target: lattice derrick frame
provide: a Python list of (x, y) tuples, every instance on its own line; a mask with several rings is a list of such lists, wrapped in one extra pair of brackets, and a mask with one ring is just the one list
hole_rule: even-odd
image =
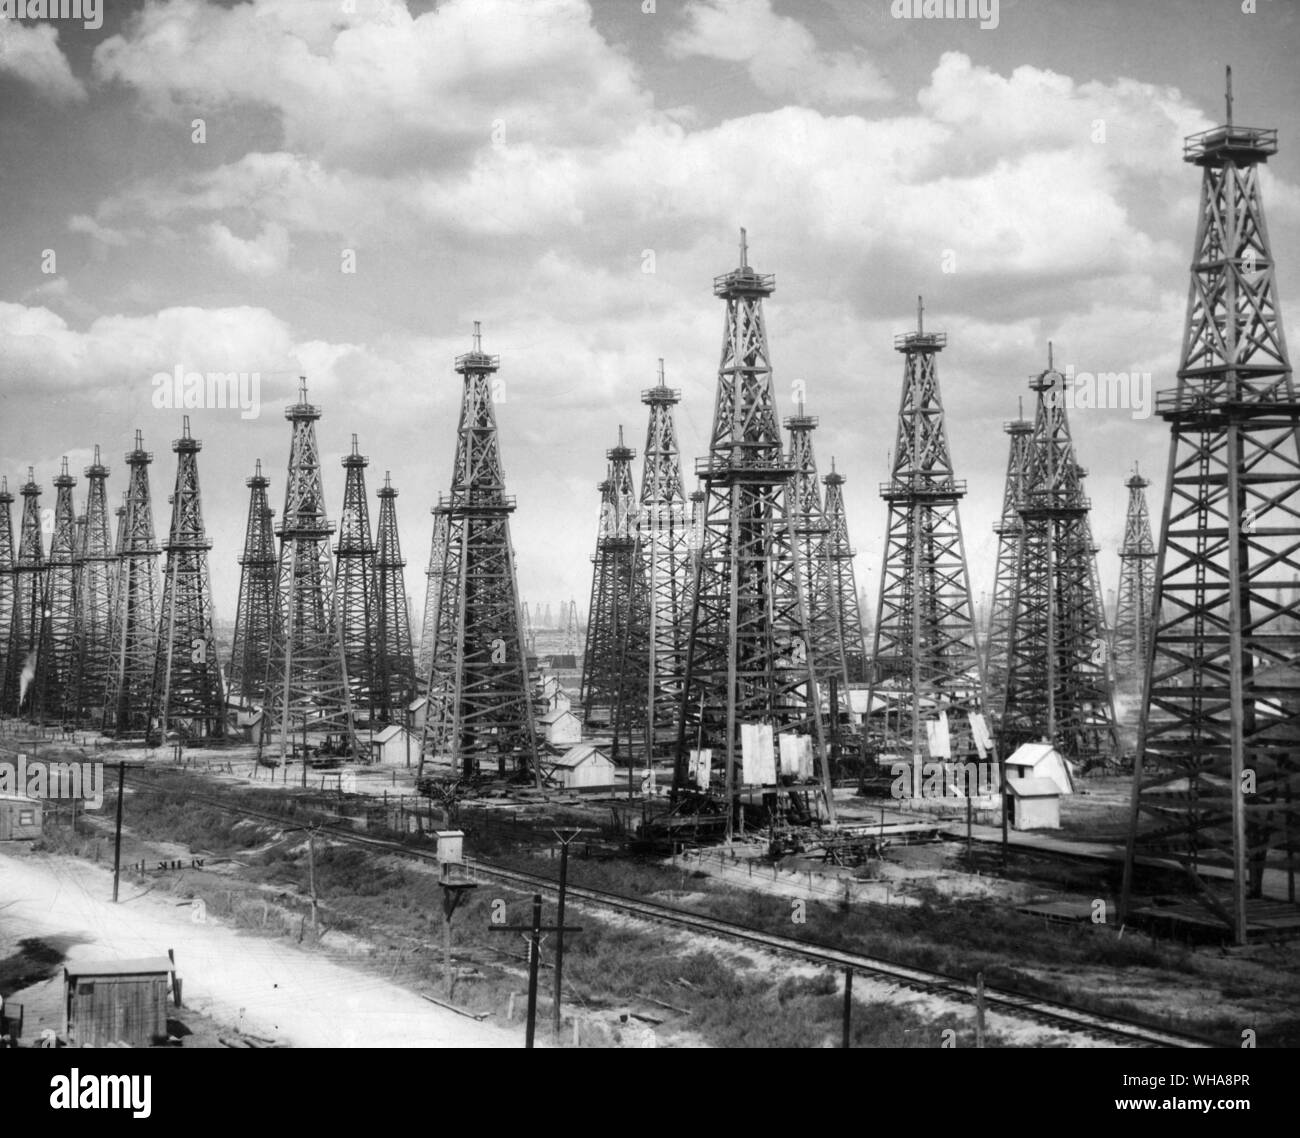
[(156, 723), (164, 738), (173, 727), (194, 741), (224, 737), (224, 695), (216, 642), (208, 560), (211, 542), (206, 538), (197, 457), (202, 442), (191, 437), (189, 419), (185, 416), (182, 436), (172, 442), (177, 464), (168, 537), (163, 547), (165, 556), (162, 596), (149, 719)]
[(269, 505), (267, 490), (270, 481), (263, 475), (260, 458), (256, 463), (254, 474), (244, 481), (250, 490), (243, 548), (239, 560), (241, 574), (227, 691), (228, 701), (264, 707), (268, 699), (268, 675), (271, 665), (271, 648), (281, 637), (278, 591), (278, 558), (273, 525), (274, 511)]
[(78, 559), (77, 610), (75, 621), (75, 692), (72, 703), (76, 719), (101, 717), (107, 696), (112, 658), (112, 619), (113, 585), (117, 560), (108, 518), (106, 482), (110, 470), (100, 462), (100, 448), (95, 446), (93, 463), (84, 469), (88, 484), (85, 524), (81, 528)]
[(742, 720), (768, 722), (776, 735), (805, 731), (813, 737), (822, 793), (832, 822), (835, 816), (816, 681), (807, 643), (807, 624), (792, 517), (788, 509), (789, 481), (795, 470), (782, 452), (761, 301), (774, 288), (774, 278), (748, 268), (742, 229), (740, 268), (715, 279), (714, 292), (727, 303), (708, 460), (703, 463), (704, 489), (700, 552), (695, 576), (674, 773), (674, 794), (686, 787), (688, 751), (698, 745), (724, 748), (726, 791), (730, 804), (737, 788), (738, 729)]
[(1057, 394), (1058, 380), (1063, 390), (1064, 378), (1049, 362), (1049, 368), (1029, 383), (1037, 393), (1037, 405), (1021, 499), (1017, 581), (1009, 639), (1006, 687), (1001, 728), (1002, 747), (1005, 752), (1022, 742), (1048, 738), (1070, 759), (1086, 765), (1118, 757), (1119, 745), (1105, 652), (1107, 637), (1099, 591), (1096, 556), (1082, 480), (1086, 473), (1076, 460), (1064, 402)]
[(286, 761), (293, 737), (315, 730), (338, 730), (354, 755), (358, 747), (341, 636), (338, 598), (330, 542), (335, 529), (328, 519), (323, 493), (322, 465), (314, 427), (321, 410), (308, 402), (305, 380), (300, 385), (299, 402), (286, 407), (285, 416), (292, 425), (284, 506), (277, 531), (280, 541), (277, 587), (280, 633), (273, 647), (268, 672), (268, 693), (264, 731), (278, 731), (280, 762)]
[[(1300, 476), (1300, 406), (1296, 401), (1255, 165), (1272, 152), (1265, 141), (1240, 166), (1227, 150), (1188, 155), (1204, 168), (1183, 354), (1177, 389), (1157, 400), (1172, 434), (1153, 606), (1158, 614), (1146, 671), (1145, 712), (1140, 727), (1122, 905), (1127, 912), (1136, 850), (1156, 847), (1177, 857), (1201, 891), (1201, 898), (1243, 945), (1247, 940), (1247, 899), (1259, 895), (1270, 849), (1281, 849), (1289, 876), (1297, 869), (1295, 834), (1300, 768), (1295, 742), (1300, 716), (1292, 687), (1269, 671), (1295, 669), (1294, 625), (1300, 604), (1284, 599), (1300, 559), (1300, 514), (1294, 504)], [(1233, 870), (1231, 901), (1225, 906), (1198, 876), (1202, 862), (1226, 864)], [(1236, 132), (1260, 143), (1270, 133), (1240, 127)], [(1179, 799), (1169, 796), (1169, 784), (1188, 780)], [(1143, 814), (1156, 820), (1156, 829), (1138, 833)], [(1256, 782), (1253, 796), (1241, 786), (1248, 770)]]
[(832, 463), (832, 471), (822, 480), (826, 487), (825, 510), (829, 528), (825, 546), (828, 569), (828, 589), (829, 605), (837, 636), (843, 652), (844, 668), (850, 682), (861, 682), (867, 679), (867, 650), (853, 561), (855, 552), (849, 539), (842, 489), (845, 479), (836, 472)]
[(13, 495), (8, 488), (7, 476), (0, 476), (0, 710), (9, 710), (10, 674), (14, 666), (10, 658), (10, 640), (14, 617), (14, 577), (15, 549), (13, 537), (12, 514)]
[(415, 693), (415, 678), (410, 625), (406, 602), (403, 570), (406, 563), (401, 554), (395, 504), (398, 493), (392, 486), (386, 473), (384, 487), (378, 491), (380, 505), (374, 561), (375, 593), (374, 609), (375, 625), (379, 632), (374, 655), (374, 712), (382, 723), (400, 722)]
[(508, 521), (515, 504), (506, 494), (492, 394), (499, 358), (481, 352), (479, 325), (475, 321), (474, 350), (456, 359), (456, 371), (464, 378), (450, 496), (437, 507), (447, 511), (448, 529), (430, 669), (429, 697), (420, 767), (431, 754), (448, 754), (453, 768), (468, 777), (477, 777), (483, 759), (494, 756), (501, 772), (512, 757), (518, 773), (531, 773), (535, 785), (542, 785), (536, 758), (536, 737), (520, 616), (515, 558)]
[(53, 528), (42, 589), (44, 594), (33, 700), (33, 717), (37, 720), (51, 719), (64, 722), (74, 711), (71, 705), (75, 695), (74, 677), (76, 657), (75, 625), (77, 606), (76, 592), (78, 565), (77, 523), (72, 491), (77, 479), (70, 475), (66, 457), (62, 461), (61, 474), (55, 478), (56, 498)]
[(125, 456), (129, 471), (115, 602), (115, 669), (110, 680), (107, 721), (121, 734), (148, 731), (158, 624), (158, 547), (155, 534), (148, 470), (154, 455), (144, 450), (140, 431), (136, 431), (135, 448)]
[(438, 631), (438, 617), (443, 577), (447, 561), (447, 552), (449, 516), (446, 509), (435, 507), (431, 511), (433, 522), (429, 560), (426, 570), (426, 588), (417, 674), (422, 695), (428, 695), (433, 658), (434, 646)]
[(994, 528), (998, 536), (997, 556), (993, 597), (989, 615), (986, 656), (986, 676), (992, 709), (1000, 721), (1006, 696), (1007, 657), (1014, 609), (1021, 527), (1019, 508), (1030, 457), (1029, 437), (1033, 429), (1033, 424), (1021, 418), (1003, 425), (1010, 438), (1007, 469), (1001, 518)]
[(375, 716), (376, 655), (373, 640), (377, 626), (373, 605), (375, 597), (375, 545), (372, 539), (364, 470), (370, 461), (358, 451), (357, 436), (352, 434), (352, 452), (341, 460), (345, 473), (345, 489), (335, 552), (336, 584), (340, 617), (340, 631), (354, 715)]
[(955, 477), (938, 379), (937, 354), (947, 344), (945, 335), (924, 332), (918, 303), (918, 330), (895, 338), (895, 348), (904, 354), (904, 371), (891, 480), (881, 488), (889, 509), (881, 587), (874, 638), (876, 665), (870, 690), (873, 702), (887, 671), (894, 682), (884, 687), (889, 703), (885, 713), (884, 747), (889, 753), (922, 753), (922, 704), (931, 700), (937, 710), (957, 713), (949, 720), (950, 750), (956, 759), (977, 753), (969, 717), (984, 710), (984, 673), (957, 504), (966, 489)]
[(1132, 675), (1143, 663), (1152, 626), (1152, 605), (1156, 554), (1145, 493), (1150, 482), (1135, 473), (1124, 483), (1129, 491), (1124, 538), (1120, 553), (1121, 570), (1113, 635), (1116, 674)]
[[(42, 492), (34, 477), (34, 471), (29, 467), (27, 482), (20, 487), (19, 493), (23, 500), (18, 551), (13, 570), (14, 595), (12, 624), (10, 630), (9, 657), (12, 662), (9, 677), (10, 689), (5, 704), (12, 714), (19, 715), (24, 707), (33, 708), (35, 692), (32, 684), (39, 655), (45, 595), (46, 566), (39, 498)], [(30, 661), (33, 670), (25, 698), (22, 688), (22, 674)]]

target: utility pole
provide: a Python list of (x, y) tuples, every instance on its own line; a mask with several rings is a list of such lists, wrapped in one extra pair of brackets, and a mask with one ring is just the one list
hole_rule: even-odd
[(121, 838), (123, 807), (123, 791), (125, 762), (118, 762), (118, 793), (116, 809), (114, 860), (113, 902), (118, 903), (120, 868)]
[(843, 1026), (842, 1049), (849, 1049), (851, 1045), (851, 1028), (852, 994), (853, 972), (851, 968), (845, 968), (845, 980), (843, 1014)]
[(584, 829), (572, 828), (564, 831), (558, 830), (553, 831), (561, 843), (561, 857), (557, 911), (556, 955), (553, 1009), (553, 1032), (558, 1038), (561, 1028), (561, 1000), (564, 942), (564, 924), (569, 846)]
[[(533, 899), (532, 922), (528, 925), (489, 925), (489, 932), (519, 932), (527, 934), (530, 945), (528, 1003), (526, 1038), (526, 1048), (534, 1048), (539, 959), (542, 933), (560, 931), (558, 926), (543, 926), (541, 920), (542, 894), (536, 893)], [(562, 931), (577, 933), (584, 931), (579, 927), (569, 927)]]

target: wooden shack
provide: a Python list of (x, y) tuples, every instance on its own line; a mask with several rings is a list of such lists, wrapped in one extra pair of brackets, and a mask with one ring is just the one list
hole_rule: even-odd
[(42, 835), (43, 814), (41, 801), (23, 796), (13, 795), (0, 795), (0, 841), (13, 840), (29, 840), (38, 838)]
[(166, 1038), (167, 1003), (171, 989), (172, 961), (166, 956), (151, 958), (70, 963), (65, 966), (65, 1012), (64, 1035), (70, 1046), (103, 1046), (121, 1041), (133, 1046), (147, 1047)]

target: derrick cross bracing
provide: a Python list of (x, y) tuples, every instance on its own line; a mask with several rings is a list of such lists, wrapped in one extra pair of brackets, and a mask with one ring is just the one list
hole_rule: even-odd
[[(435, 507), (430, 510), (433, 517), (432, 539), (426, 574), (426, 588), (417, 673), (421, 695), (427, 695), (438, 622), (438, 605), (441, 597), (442, 577), (445, 568), (448, 528), (448, 514), (445, 508)], [(532, 652), (535, 646), (530, 642), (527, 649)]]
[(1121, 572), (1113, 637), (1112, 661), (1117, 680), (1142, 679), (1152, 624), (1152, 606), (1156, 554), (1144, 491), (1151, 483), (1138, 474), (1135, 466), (1134, 473), (1125, 482), (1129, 495), (1123, 544), (1120, 552)]
[(279, 528), (280, 554), (277, 584), (280, 632), (272, 646), (264, 733), (278, 731), (280, 763), (287, 761), (291, 743), (313, 732), (339, 732), (351, 754), (359, 753), (342, 644), (330, 541), (334, 528), (327, 517), (315, 425), (322, 411), (308, 402), (305, 378), (300, 380), (299, 401), (286, 407), (285, 417), (293, 425), (284, 505)]
[(208, 561), (211, 543), (206, 537), (197, 459), (202, 443), (191, 436), (189, 417), (184, 415), (182, 436), (172, 442), (177, 464), (170, 525), (166, 543), (162, 603), (152, 688), (150, 722), (158, 727), (164, 742), (170, 730), (193, 742), (224, 737), (225, 705), (215, 634)]
[(341, 459), (346, 475), (338, 542), (335, 550), (340, 627), (353, 712), (356, 717), (373, 718), (375, 615), (372, 606), (375, 598), (374, 555), (364, 472), (369, 460), (359, 453), (357, 436), (352, 434), (351, 453)]
[(567, 605), (562, 604), (561, 608), (564, 614), (563, 624), (564, 630), (564, 654), (577, 657), (582, 640), (576, 599), (572, 599)]
[(372, 608), (374, 623), (371, 634), (374, 638), (371, 699), (370, 703), (373, 720), (383, 724), (402, 723), (408, 706), (415, 696), (415, 682), (410, 623), (405, 591), (403, 569), (406, 564), (401, 553), (395, 506), (398, 490), (391, 486), (390, 472), (385, 472), (384, 485), (377, 493), (380, 503), (374, 559), (374, 600)]
[(277, 586), (278, 564), (273, 526), (274, 511), (269, 505), (267, 491), (269, 480), (263, 475), (261, 462), (258, 458), (253, 476), (245, 480), (250, 494), (243, 551), (239, 559), (241, 574), (228, 684), (228, 701), (233, 705), (245, 708), (264, 707), (268, 698), (268, 675), (271, 647), (281, 635)]
[(97, 727), (100, 723), (108, 690), (112, 658), (112, 585), (118, 563), (108, 517), (106, 482), (109, 471), (100, 461), (100, 447), (95, 445), (93, 463), (84, 470), (88, 483), (87, 506), (78, 562), (78, 579), (76, 591), (77, 616), (75, 621), (76, 661), (74, 706), (78, 720), (91, 720)]
[[(826, 488), (824, 509), (828, 527), (825, 545), (828, 581), (828, 603), (838, 642), (843, 653), (844, 666), (849, 682), (858, 683), (867, 681), (867, 657), (859, 594), (857, 590), (853, 561), (855, 553), (849, 538), (843, 495), (844, 476), (837, 472), (833, 456), (831, 470), (822, 480)], [(846, 693), (844, 706), (848, 706)]]
[[(783, 776), (803, 773), (781, 760), (781, 739), (791, 736), (791, 763), (809, 739), (829, 818), (836, 819), (798, 567), (798, 549), (787, 494), (796, 469), (790, 456), (782, 451), (762, 302), (774, 290), (774, 276), (757, 272), (748, 265), (745, 232), (742, 228), (739, 267), (714, 279), (714, 294), (725, 301), (724, 333), (708, 457), (696, 463), (703, 480), (702, 544), (692, 602), (674, 774), (674, 797), (694, 782), (689, 769), (691, 751), (709, 750), (723, 759), (729, 838), (736, 818), (741, 787), (769, 787)], [(743, 750), (742, 728), (749, 741), (749, 754)], [(767, 754), (767, 731), (771, 731), (771, 761)]]
[(430, 672), (429, 699), (419, 773), (433, 758), (449, 761), (453, 771), (475, 778), (490, 761), (500, 774), (529, 775), (539, 788), (542, 780), (536, 758), (536, 739), (520, 616), (515, 561), (508, 522), (516, 502), (506, 491), (494, 406), (499, 357), (482, 352), (479, 324), (475, 322), (473, 350), (456, 358), (455, 370), (464, 379), (450, 494), (438, 503), (448, 515), (448, 531)]
[(1088, 519), (1090, 504), (1083, 491), (1083, 469), (1076, 461), (1064, 401), (1065, 377), (1052, 367), (1049, 345), (1049, 368), (1029, 381), (1038, 398), (1033, 432), (1029, 439), (1030, 454), (1019, 506), (1021, 525), (1000, 740), (1004, 754), (1025, 742), (1046, 740), (1084, 769), (1116, 760), (1119, 747), (1106, 660), (1106, 633), (1095, 566), (1096, 554)]
[(593, 570), (588, 622), (580, 689), (580, 701), (586, 723), (612, 724), (620, 687), (625, 638), (624, 625), (633, 611), (632, 589), (645, 585), (634, 581), (637, 563), (634, 557), (638, 507), (631, 467), (636, 451), (624, 445), (621, 426), (618, 445), (606, 451), (608, 476), (598, 486), (601, 492), (596, 548), (592, 558)]
[(46, 570), (45, 593), (35, 683), (34, 716), (37, 720), (65, 722), (73, 715), (74, 679), (76, 652), (75, 637), (77, 558), (77, 527), (72, 492), (77, 480), (69, 473), (67, 460), (64, 456), (60, 474), (55, 478), (56, 496), (54, 524)]
[[(10, 657), (10, 634), (13, 622), (14, 606), (14, 547), (11, 509), (14, 498), (8, 487), (7, 476), (0, 476), (0, 713), (9, 711), (9, 681), (12, 664)], [(16, 666), (21, 669), (21, 661)]]
[[(1248, 940), (1247, 900), (1263, 897), (1266, 871), (1286, 872), (1287, 900), (1293, 900), (1300, 828), (1300, 646), (1296, 630), (1300, 607), (1290, 585), (1300, 569), (1300, 408), (1288, 359), (1257, 168), (1277, 151), (1276, 130), (1232, 125), (1230, 74), (1227, 124), (1187, 138), (1183, 159), (1203, 171), (1181, 366), (1176, 389), (1158, 394), (1157, 410), (1171, 426), (1171, 444), (1155, 578), (1153, 651), (1147, 662), (1122, 904), (1128, 912), (1135, 856), (1153, 854), (1176, 860), (1191, 877), (1200, 899), (1239, 945)], [(1227, 889), (1206, 876), (1213, 869), (1229, 875)]]
[[(790, 453), (795, 469), (790, 488), (790, 511), (798, 554), (798, 568), (807, 621), (808, 644), (820, 695), (828, 714), (836, 716), (848, 709), (848, 668), (836, 612), (832, 605), (827, 539), (830, 527), (823, 507), (812, 435), (818, 424), (818, 417), (806, 414), (801, 399), (796, 414), (785, 418), (783, 424), (790, 432)], [(832, 710), (828, 705), (832, 677), (836, 679), (839, 707)]]
[(681, 392), (665, 385), (663, 359), (658, 360), (658, 384), (641, 392), (641, 401), (649, 408), (632, 580), (638, 587), (629, 593), (630, 611), (625, 621), (622, 677), (615, 715), (615, 746), (622, 735), (632, 733), (638, 724), (644, 731), (644, 751), (649, 759), (673, 752), (685, 661), (684, 601), (690, 569), (689, 526), (673, 408), (680, 400)]
[(12, 574), (13, 586), (12, 620), (9, 632), (9, 667), (4, 709), (10, 714), (17, 715), (33, 707), (32, 681), (35, 677), (40, 642), (45, 594), (46, 566), (43, 547), (42, 523), (39, 499), (42, 492), (35, 480), (33, 468), (29, 467), (27, 482), (21, 486), (19, 492), (23, 500), (19, 547)]
[(894, 347), (904, 356), (904, 375), (891, 480), (879, 489), (888, 506), (886, 544), (875, 632), (875, 657), (868, 706), (883, 702), (883, 725), (878, 737), (878, 752), (908, 759), (925, 754), (936, 760), (986, 758), (991, 742), (984, 717), (984, 684), (958, 506), (967, 485), (955, 477), (938, 380), (937, 355), (946, 345), (946, 334), (924, 331), (922, 306), (918, 297), (917, 331), (895, 337)]
[(993, 527), (998, 539), (994, 588), (987, 628), (985, 678), (990, 707), (996, 721), (1000, 722), (1006, 684), (1008, 651), (1018, 574), (1021, 528), (1019, 507), (1031, 456), (1030, 439), (1033, 432), (1033, 422), (1024, 419), (1022, 404), (1018, 418), (1004, 423), (1003, 430), (1010, 438), (1009, 451), (1001, 516)]
[(148, 470), (154, 456), (143, 448), (141, 431), (136, 431), (134, 449), (126, 454), (129, 476), (119, 542), (120, 552), (114, 592), (114, 659), (106, 705), (105, 724), (118, 735), (143, 734), (148, 730), (154, 665), (157, 645), (157, 595), (159, 547), (156, 542)]

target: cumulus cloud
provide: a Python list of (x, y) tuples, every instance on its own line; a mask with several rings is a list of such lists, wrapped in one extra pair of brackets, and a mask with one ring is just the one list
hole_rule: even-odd
[(861, 51), (831, 51), (819, 49), (811, 32), (797, 20), (775, 14), (770, 0), (692, 0), (684, 10), (685, 25), (670, 37), (666, 49), (675, 59), (696, 56), (744, 64), (752, 82), (765, 94), (774, 97), (791, 97), (831, 107), (891, 98), (893, 90), (874, 63)]
[(52, 102), (61, 103), (84, 101), (88, 96), (84, 85), (72, 72), (68, 62), (58, 44), (58, 31), (52, 23), (24, 24), (15, 19), (0, 18), (0, 74), (11, 75), (33, 87)]
[(283, 269), (287, 263), (290, 245), (287, 232), (283, 226), (269, 220), (255, 237), (246, 239), (237, 236), (221, 222), (213, 222), (204, 227), (206, 246), (211, 254), (238, 272), (252, 276), (268, 276)]

